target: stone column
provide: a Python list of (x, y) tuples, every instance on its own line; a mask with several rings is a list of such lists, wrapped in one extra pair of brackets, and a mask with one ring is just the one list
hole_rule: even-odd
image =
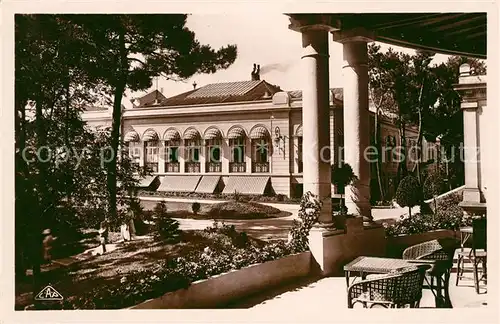
[(158, 147), (159, 153), (158, 151), (159, 156), (158, 161), (158, 173), (165, 173), (165, 161), (166, 149), (167, 149), (165, 144), (166, 142), (162, 140), (159, 140), (158, 143)]
[(200, 173), (206, 173), (206, 163), (208, 155), (209, 154), (208, 149), (206, 145), (206, 141), (203, 139), (202, 139), (198, 141), (200, 141), (199, 153), (200, 151), (199, 155), (200, 169)]
[(302, 56), (303, 76), (302, 96), (303, 144), (303, 171), (304, 193), (309, 191), (319, 197), (323, 204), (319, 220), (321, 224), (328, 225), (332, 224), (331, 193), (330, 140), (329, 113), (329, 56), (328, 47), (329, 35), (327, 30), (321, 29), (307, 29), (302, 31), (302, 42), (303, 52)]
[(481, 181), (479, 161), (479, 140), (478, 135), (479, 131), (478, 126), (478, 111), (480, 107), (478, 103), (485, 95), (480, 92), (481, 88), (486, 88), (485, 84), (481, 77), (471, 76), (469, 64), (464, 64), (460, 66), (460, 75), (459, 84), (454, 88), (460, 92), (462, 97), (461, 108), (463, 112), (464, 132), (463, 155), (460, 156), (464, 159), (465, 185), (463, 193), (463, 201), (467, 203), (481, 203), (481, 198), (480, 181)]
[(345, 200), (348, 213), (371, 218), (370, 191), (370, 165), (368, 161), (369, 155), (365, 156), (370, 142), (369, 105), (368, 82), (368, 62), (367, 43), (373, 39), (369, 34), (360, 30), (333, 33), (333, 40), (343, 44), (343, 57), (344, 61), (343, 72), (343, 110), (344, 132), (344, 150), (345, 162), (351, 166), (358, 180), (345, 189)]

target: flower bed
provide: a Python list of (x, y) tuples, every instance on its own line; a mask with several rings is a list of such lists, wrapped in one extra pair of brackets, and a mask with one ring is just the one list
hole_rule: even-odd
[[(171, 197), (194, 198), (202, 199), (221, 200), (234, 200), (235, 194), (204, 193), (184, 192), (168, 192), (158, 191), (138, 190), (137, 194), (138, 196), (161, 197)], [(254, 195), (237, 194), (239, 200), (242, 201), (268, 202), (273, 203), (279, 203), (296, 204), (300, 203), (300, 198), (290, 198), (284, 195), (280, 194), (274, 195), (272, 196)]]
[(463, 209), (457, 205), (461, 200), (461, 196), (457, 194), (445, 197), (438, 202), (436, 213), (418, 214), (408, 217), (402, 216), (400, 220), (390, 225), (384, 224), (386, 231), (386, 236), (391, 237), (402, 235), (418, 234), (436, 230), (456, 230), (461, 227), (470, 225), (471, 221), (469, 218), (464, 216)]
[(158, 309), (193, 308), (212, 308), (223, 307), (227, 304), (261, 291), (265, 289), (283, 284), (295, 279), (307, 276), (311, 270), (311, 255), (309, 251), (283, 257), (279, 259), (251, 265), (235, 270), (216, 275), (204, 280), (193, 282), (189, 287), (170, 292), (158, 298), (151, 299), (130, 308), (132, 309)]
[(246, 234), (237, 232), (234, 227), (214, 222), (214, 225), (202, 231), (201, 235), (208, 239), (211, 243), (202, 250), (191, 252), (184, 256), (169, 259), (159, 262), (148, 268), (122, 277), (120, 283), (105, 283), (77, 297), (65, 300), (64, 309), (117, 309), (129, 307), (149, 299), (157, 298), (169, 292), (188, 287), (191, 283), (254, 264), (275, 260), (291, 254), (302, 252), (294, 248), (294, 245), (280, 241), (267, 244), (249, 239)]

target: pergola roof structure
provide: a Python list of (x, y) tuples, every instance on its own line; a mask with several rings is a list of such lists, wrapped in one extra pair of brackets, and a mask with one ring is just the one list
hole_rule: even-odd
[(374, 33), (376, 41), (409, 48), (433, 51), (442, 54), (466, 56), (485, 59), (487, 54), (487, 13), (363, 13), (357, 14), (349, 13), (347, 14), (287, 14), (295, 19), (311, 22), (317, 20), (322, 24), (330, 26), (334, 29), (345, 30), (363, 28)]

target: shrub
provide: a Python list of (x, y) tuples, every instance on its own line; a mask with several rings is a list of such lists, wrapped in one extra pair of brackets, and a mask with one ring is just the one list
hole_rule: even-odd
[(345, 214), (346, 210), (345, 211), (343, 200), (343, 195), (345, 191), (345, 187), (351, 184), (358, 179), (354, 173), (351, 166), (345, 162), (340, 165), (338, 164), (334, 164), (330, 167), (332, 168), (331, 173), (331, 183), (335, 185), (339, 190), (341, 194), (341, 203), (340, 210), (341, 214)]
[(159, 201), (161, 202), (157, 203), (153, 210), (153, 217), (158, 218), (163, 218), (168, 216), (167, 211), (167, 207), (164, 201)]
[(208, 213), (208, 216), (214, 219), (260, 219), (272, 217), (281, 213), (279, 209), (269, 206), (261, 204), (254, 202), (232, 201), (226, 201), (228, 202), (223, 202), (212, 205)]
[(302, 198), (298, 214), (300, 220), (293, 220), (292, 227), (290, 231), (291, 239), (289, 243), (293, 251), (297, 252), (308, 251), (308, 238), (309, 232), (314, 224), (318, 221), (322, 205), (322, 203), (315, 195), (310, 192), (306, 192)]
[(179, 222), (168, 216), (166, 204), (162, 201), (155, 206), (153, 213), (155, 220), (155, 224), (156, 230), (155, 235), (154, 233), (155, 238), (163, 240), (169, 242), (177, 242), (180, 238), (181, 232), (179, 228)]
[(192, 205), (192, 212), (196, 215), (197, 215), (201, 208), (201, 206), (199, 202), (194, 202)]
[(434, 210), (437, 211), (437, 202), (435, 197), (442, 193), (445, 189), (445, 185), (444, 178), (438, 168), (434, 170), (430, 171), (425, 179), (423, 187), (423, 191), (424, 199), (434, 198)]
[(400, 206), (409, 208), (409, 214), (411, 217), (411, 208), (419, 204), (422, 200), (421, 187), (417, 179), (410, 175), (402, 179), (400, 183), (396, 192), (396, 201)]
[(237, 202), (241, 200), (241, 196), (242, 196), (240, 192), (239, 194), (239, 192), (235, 190), (233, 197), (234, 201), (236, 201)]
[(444, 229), (456, 230), (461, 227), (471, 225), (471, 220), (465, 216), (462, 208), (457, 205), (461, 200), (460, 194), (454, 194), (443, 198), (436, 211), (434, 214), (417, 214), (411, 217), (403, 217), (395, 223), (391, 225), (385, 225), (386, 235), (391, 236), (415, 234), (422, 233), (433, 230)]

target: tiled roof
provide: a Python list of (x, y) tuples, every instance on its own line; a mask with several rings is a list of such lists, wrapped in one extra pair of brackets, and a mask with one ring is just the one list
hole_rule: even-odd
[[(199, 88), (168, 98), (159, 98), (159, 106), (195, 105), (224, 103), (229, 102), (242, 102), (264, 100), (268, 99), (270, 100), (275, 93), (281, 91), (279, 87), (271, 84), (263, 80), (247, 81), (230, 82), (209, 84)], [(143, 105), (142, 101), (149, 101), (139, 97), (141, 103), (138, 107), (148, 107), (152, 105)], [(154, 101), (155, 96), (151, 93), (145, 96), (147, 96)]]
[[(155, 101), (158, 100), (158, 102), (163, 102), (166, 98), (160, 91), (156, 90), (153, 91), (141, 97), (133, 99), (132, 101), (136, 106), (141, 107), (148, 107), (153, 106), (155, 105)], [(138, 100), (138, 106), (135, 102), (135, 100)]]
[(209, 84), (189, 94), (186, 98), (197, 98), (218, 97), (241, 96), (246, 94), (260, 83), (262, 82), (258, 80), (256, 81), (244, 81), (223, 83), (219, 83)]

